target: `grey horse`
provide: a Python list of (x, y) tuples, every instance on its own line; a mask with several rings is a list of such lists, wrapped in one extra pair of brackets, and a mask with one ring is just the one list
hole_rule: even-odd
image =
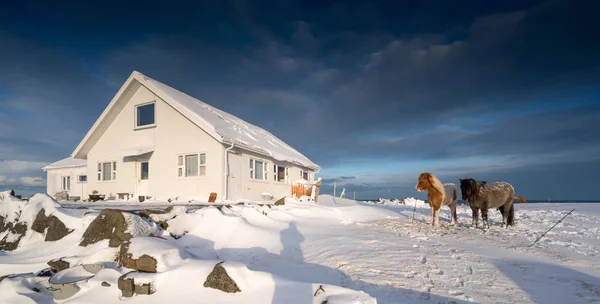
[(506, 182), (496, 182), (489, 184), (484, 181), (477, 181), (471, 178), (466, 179), (460, 179), (460, 184), (463, 200), (468, 201), (473, 213), (473, 219), (472, 226), (477, 228), (478, 222), (478, 215), (480, 208), (481, 211), (484, 228), (489, 228), (488, 213), (488, 208), (498, 208), (503, 217), (503, 227), (514, 226), (514, 200), (526, 202), (522, 196), (515, 197), (515, 191), (513, 186)]

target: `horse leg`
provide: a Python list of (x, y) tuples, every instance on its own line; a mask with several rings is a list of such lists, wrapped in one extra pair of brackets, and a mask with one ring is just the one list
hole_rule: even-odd
[(435, 219), (434, 226), (437, 227), (439, 226), (439, 215), (441, 208), (441, 206), (440, 206), (434, 210), (434, 217)]
[(479, 210), (477, 207), (472, 207), (474, 206), (471, 207), (472, 211), (472, 226), (473, 228), (477, 228), (478, 224)]
[(487, 206), (484, 206), (481, 210), (482, 217), (483, 223), (483, 228), (489, 228), (488, 215), (488, 210)]
[(456, 209), (457, 201), (455, 200), (450, 204), (451, 216), (451, 225), (453, 225), (457, 224), (457, 220)]
[(434, 207), (430, 202), (431, 216), (431, 226), (435, 226), (435, 216)]
[(509, 209), (507, 219), (507, 225), (514, 226), (514, 203), (512, 203)]

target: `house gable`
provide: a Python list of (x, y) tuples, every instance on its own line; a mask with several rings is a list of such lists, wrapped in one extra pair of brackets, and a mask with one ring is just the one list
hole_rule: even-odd
[[(224, 149), (223, 145), (176, 110), (169, 104), (143, 85), (138, 87), (128, 100), (122, 99), (124, 105), (100, 137), (87, 153), (89, 184), (90, 191), (96, 190), (103, 194), (111, 194), (124, 193), (149, 195), (155, 197), (167, 197), (174, 194), (181, 196), (207, 196), (212, 192), (222, 193), (223, 178), (209, 178), (223, 175), (223, 166)], [(178, 157), (190, 155), (201, 155), (205, 165), (199, 164), (204, 174), (203, 176), (178, 176)], [(154, 105), (154, 121), (151, 125), (140, 127), (136, 125), (137, 107), (150, 104)], [(149, 169), (144, 182), (148, 190), (143, 190), (140, 181), (142, 163)]]
[(215, 139), (224, 144), (229, 144), (282, 161), (288, 162), (309, 168), (320, 170), (319, 166), (315, 164), (303, 155), (270, 133), (261, 128), (250, 124), (232, 115), (204, 103), (199, 100), (148, 77), (138, 72), (134, 71), (72, 154), (76, 158), (85, 159), (90, 150), (106, 130), (107, 126), (111, 124), (133, 92), (141, 86), (146, 88)]
[[(163, 98), (151, 87), (144, 85), (144, 76), (137, 72), (133, 72), (117, 93), (91, 128), (73, 152), (71, 157), (78, 159), (87, 159), (87, 154), (104, 134), (109, 127), (114, 121), (141, 86), (150, 91), (163, 101), (170, 105), (174, 109), (188, 118), (190, 114), (185, 113), (187, 109), (176, 103), (169, 102), (170, 99)], [(221, 140), (216, 133), (210, 131), (210, 129), (204, 121), (191, 121), (217, 140)]]

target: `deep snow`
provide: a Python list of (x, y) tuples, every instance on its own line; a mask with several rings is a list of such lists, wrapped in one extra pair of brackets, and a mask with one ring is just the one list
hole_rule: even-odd
[[(440, 228), (430, 227), (429, 205), (417, 200), (416, 220), (411, 222), (415, 201), (401, 205), (395, 203), (377, 204), (334, 199), (327, 195), (321, 195), (319, 204), (297, 202), (288, 198), (284, 206), (233, 205), (230, 209), (176, 207), (169, 215), (151, 215), (158, 220), (166, 220), (176, 213), (162, 239), (141, 237), (133, 239), (131, 251), (136, 257), (146, 252), (159, 257), (159, 273), (140, 276), (156, 282), (157, 293), (149, 296), (137, 295), (127, 301), (150, 303), (170, 301), (176, 298), (178, 302), (303, 303), (320, 303), (328, 297), (328, 303), (371, 303), (371, 297), (382, 303), (600, 303), (600, 204), (516, 204), (516, 226), (507, 229), (501, 228), (501, 218), (498, 210), (490, 210), (490, 229), (470, 228), (471, 212), (467, 205), (458, 206), (459, 226), (449, 226), (449, 208), (443, 208), (440, 217)], [(118, 249), (108, 247), (108, 240), (84, 248), (78, 246), (82, 233), (98, 212), (84, 213), (85, 209), (68, 209), (58, 207), (55, 212), (69, 214), (68, 226), (76, 230), (59, 241), (49, 243), (33, 236), (15, 252), (0, 252), (0, 274), (36, 272), (47, 267), (46, 261), (64, 256), (73, 265), (84, 263), (102, 262), (106, 267), (66, 303), (121, 302), (115, 280), (127, 271), (109, 265)], [(51, 294), (43, 290), (38, 293), (30, 289), (36, 286), (43, 286), (45, 277), (5, 279), (0, 285), (0, 303), (51, 302)], [(241, 289), (242, 293), (230, 294), (202, 287), (202, 283), (217, 261), (227, 261), (224, 265)], [(536, 245), (527, 247), (539, 236), (572, 208), (577, 209)], [(113, 284), (112, 288), (100, 287), (102, 280)], [(325, 291), (314, 294), (322, 284)]]

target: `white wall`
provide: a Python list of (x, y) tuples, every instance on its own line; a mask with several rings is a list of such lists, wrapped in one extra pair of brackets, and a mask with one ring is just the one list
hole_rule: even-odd
[[(125, 150), (136, 147), (153, 146), (155, 151), (142, 157), (148, 159), (149, 165), (148, 195), (157, 198), (170, 198), (186, 196), (199, 196), (208, 199), (210, 192), (216, 192), (219, 200), (223, 192), (223, 170), (224, 149), (222, 145), (175, 110), (143, 86), (140, 86), (125, 106), (88, 154), (88, 191), (98, 190), (99, 194), (112, 195), (119, 193), (129, 193), (137, 195), (138, 175), (138, 168), (136, 160), (131, 158), (125, 158)], [(197, 153), (206, 153), (207, 162), (206, 167), (207, 172), (206, 177), (182, 178), (177, 178), (177, 155), (181, 153)], [(135, 117), (135, 106), (150, 102), (155, 102), (155, 127), (138, 130), (134, 129)], [(105, 161), (117, 161), (117, 179), (113, 181), (98, 181), (97, 174), (97, 163)]]
[(79, 182), (79, 175), (87, 175), (87, 170), (85, 166), (81, 167), (73, 167), (67, 168), (51, 169), (47, 170), (47, 192), (49, 195), (54, 197), (55, 194), (62, 191), (62, 176), (70, 176), (70, 190), (68, 190), (69, 196), (78, 196), (82, 199), (87, 199), (87, 182)]
[[(282, 162), (254, 153), (242, 150), (229, 154), (229, 161), (230, 171), (228, 191), (229, 195), (228, 199), (234, 200), (243, 199), (260, 200), (263, 192), (270, 192), (274, 197), (275, 200), (285, 196), (291, 196), (291, 190), (293, 183), (301, 178), (301, 171), (309, 171), (309, 181), (314, 182), (314, 173), (312, 169), (302, 168), (292, 164)], [(250, 158), (268, 163), (268, 176), (267, 180), (259, 180), (251, 179), (250, 174)], [(279, 182), (274, 180), (273, 164), (288, 168), (288, 175), (285, 182)]]

